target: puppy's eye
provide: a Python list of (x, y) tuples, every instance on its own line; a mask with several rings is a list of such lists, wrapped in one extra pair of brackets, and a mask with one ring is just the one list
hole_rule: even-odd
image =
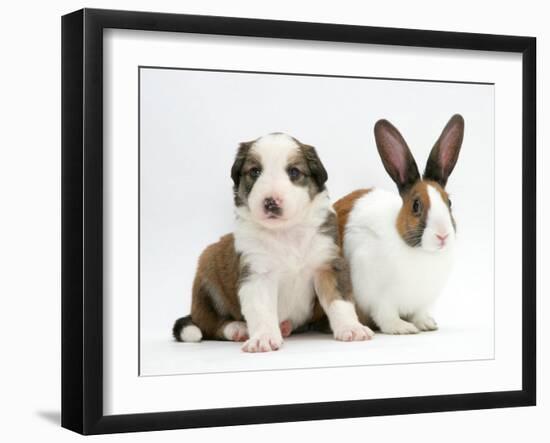
[(301, 176), (301, 172), (298, 168), (294, 167), (290, 167), (287, 172), (291, 180), (296, 180)]
[(253, 178), (258, 178), (261, 174), (261, 169), (257, 167), (252, 167), (248, 172), (249, 176)]
[(419, 199), (418, 198), (413, 201), (413, 203), (412, 207), (413, 213), (417, 216), (419, 216), (421, 213), (422, 209), (422, 205)]

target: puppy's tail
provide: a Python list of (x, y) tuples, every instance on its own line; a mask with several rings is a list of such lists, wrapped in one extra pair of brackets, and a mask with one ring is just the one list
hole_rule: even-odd
[(178, 319), (175, 323), (172, 330), (172, 334), (176, 341), (183, 342), (200, 342), (202, 339), (202, 332), (192, 321), (191, 315), (189, 315)]

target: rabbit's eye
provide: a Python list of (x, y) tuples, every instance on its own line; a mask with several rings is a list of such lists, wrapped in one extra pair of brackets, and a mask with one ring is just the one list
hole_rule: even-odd
[(413, 201), (412, 209), (414, 214), (418, 216), (421, 213), (422, 209), (422, 205), (419, 199), (418, 198)]

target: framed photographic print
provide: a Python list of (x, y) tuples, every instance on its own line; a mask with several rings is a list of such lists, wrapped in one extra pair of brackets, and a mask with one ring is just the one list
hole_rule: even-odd
[(62, 17), (62, 426), (84, 434), (92, 434), (535, 405), (536, 398), (536, 159), (535, 78), (536, 42), (534, 38), (235, 18), (84, 9)]

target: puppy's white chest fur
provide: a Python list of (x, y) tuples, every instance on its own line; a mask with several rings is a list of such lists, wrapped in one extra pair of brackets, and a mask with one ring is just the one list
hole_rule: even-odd
[[(321, 266), (337, 256), (338, 251), (332, 238), (319, 232), (320, 222), (306, 223), (281, 231), (269, 231), (245, 222), (239, 223), (235, 233), (235, 248), (241, 255), (241, 260), (253, 276), (262, 280), (264, 285), (270, 286), (274, 295), (277, 299), (277, 309), (279, 321), (290, 320), (295, 328), (307, 322), (312, 315), (315, 296), (313, 281), (314, 274)], [(324, 210), (324, 218), (328, 214), (328, 210)]]
[(280, 271), (275, 266), (273, 272), (279, 274), (278, 297), (278, 314), (280, 320), (290, 319), (295, 326), (303, 324), (311, 317), (315, 293), (313, 287), (314, 272), (324, 263), (330, 260), (334, 255), (334, 249), (332, 241), (325, 235), (319, 234), (316, 229), (308, 228), (299, 230), (288, 239), (280, 243), (284, 245), (280, 257)]

